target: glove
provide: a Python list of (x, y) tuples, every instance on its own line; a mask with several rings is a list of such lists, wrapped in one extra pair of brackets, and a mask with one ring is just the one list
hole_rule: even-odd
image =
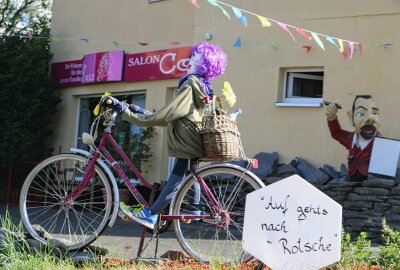
[[(100, 103), (102, 108), (108, 107), (112, 107), (115, 112), (117, 112), (118, 115), (121, 115), (128, 107), (126, 103), (122, 102), (115, 98), (110, 96), (107, 96), (103, 98)], [(109, 104), (110, 103), (112, 104)]]
[(327, 117), (327, 120), (331, 121), (336, 119), (337, 118), (337, 114), (338, 108), (335, 104), (336, 103), (331, 103), (325, 107), (325, 113)]
[(134, 104), (130, 104), (132, 105), (129, 105), (129, 110), (135, 113), (142, 114), (150, 114), (150, 112)]

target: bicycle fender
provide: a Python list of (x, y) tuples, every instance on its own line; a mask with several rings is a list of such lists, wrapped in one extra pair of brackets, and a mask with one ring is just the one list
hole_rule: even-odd
[[(218, 164), (213, 164), (207, 165), (198, 169), (197, 172), (198, 173), (214, 168), (221, 167), (227, 167), (238, 170), (249, 175), (250, 176), (255, 179), (258, 184), (259, 184), (261, 188), (265, 187), (265, 184), (260, 180), (258, 176), (257, 176), (249, 170), (246, 171), (246, 169), (240, 166), (228, 163), (216, 163)], [(172, 215), (173, 205), (175, 204), (176, 196), (174, 196), (173, 199), (170, 204), (169, 214)], [(187, 175), (180, 185), (181, 186), (183, 186), (189, 179), (193, 177), (192, 174)], [(176, 194), (178, 193), (177, 191)]]
[[(103, 160), (99, 159), (97, 161), (97, 165), (99, 165), (107, 175), (109, 179), (111, 182), (114, 195), (114, 202), (119, 202), (119, 193), (117, 183), (115, 178), (111, 170), (110, 169)], [(108, 224), (109, 228), (113, 226), (117, 217), (119, 209), (119, 205), (118, 203), (114, 203), (114, 205), (110, 220)], [(75, 153), (83, 156), (87, 157), (91, 154), (89, 152), (81, 149), (75, 148), (70, 148), (71, 151)]]

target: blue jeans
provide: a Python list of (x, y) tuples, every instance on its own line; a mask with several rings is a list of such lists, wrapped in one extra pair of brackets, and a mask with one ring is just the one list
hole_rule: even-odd
[[(189, 159), (176, 158), (175, 164), (173, 169), (166, 183), (157, 199), (149, 208), (150, 212), (154, 214), (160, 213), (168, 204), (170, 204), (185, 176), (190, 173), (188, 169), (189, 163)], [(200, 185), (196, 182), (193, 187), (193, 195), (192, 204), (199, 204), (200, 200)]]

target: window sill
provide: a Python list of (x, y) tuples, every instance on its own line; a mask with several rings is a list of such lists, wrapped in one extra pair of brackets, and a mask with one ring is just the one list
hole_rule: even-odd
[(275, 105), (277, 107), (320, 107), (323, 105), (320, 103), (296, 103), (280, 102), (276, 102)]

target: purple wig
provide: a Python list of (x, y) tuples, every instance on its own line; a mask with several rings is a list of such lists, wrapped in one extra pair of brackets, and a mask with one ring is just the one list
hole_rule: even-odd
[(199, 53), (202, 57), (202, 61), (201, 65), (196, 65), (195, 69), (197, 73), (201, 74), (206, 81), (211, 81), (224, 73), (225, 69), (227, 65), (227, 57), (224, 51), (220, 48), (214, 45), (204, 42), (202, 42), (197, 44), (192, 48), (191, 55), (195, 53)]

